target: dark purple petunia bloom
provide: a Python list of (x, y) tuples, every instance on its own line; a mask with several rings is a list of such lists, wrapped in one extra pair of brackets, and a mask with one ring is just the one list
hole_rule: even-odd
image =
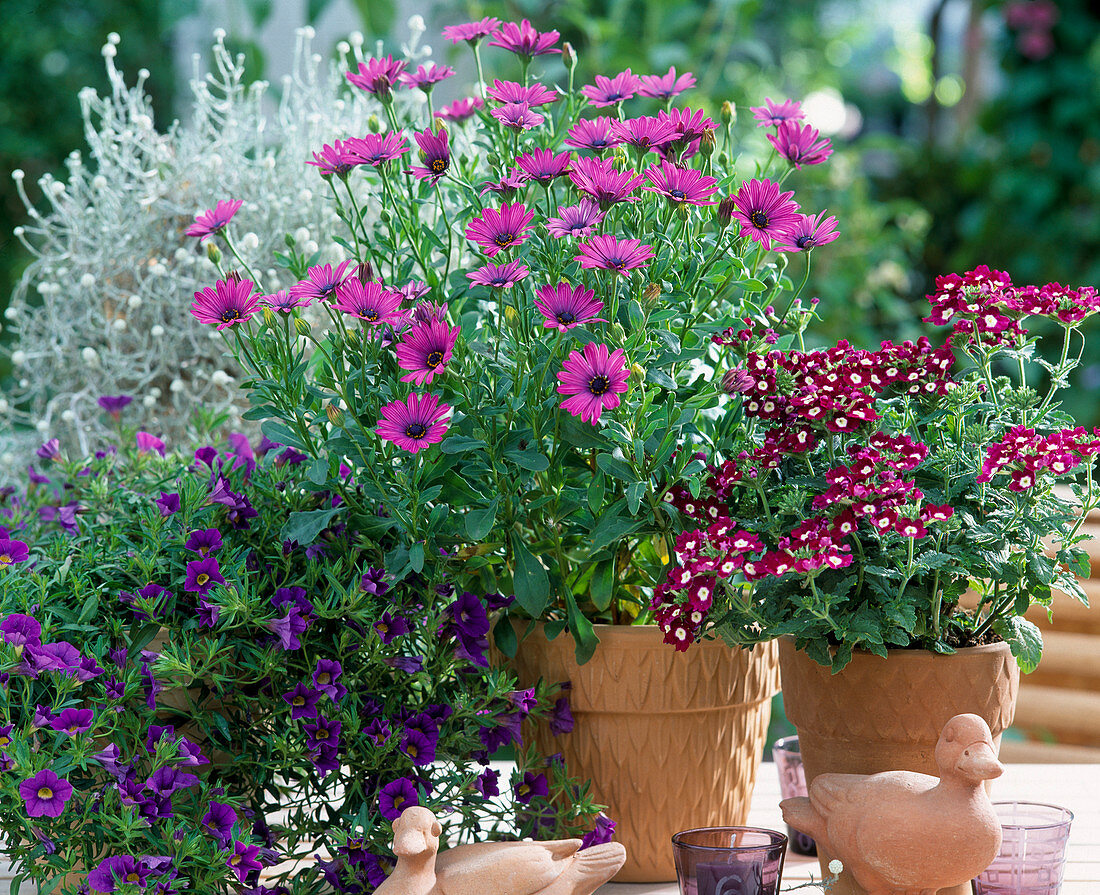
[(550, 730), (553, 735), (562, 735), (572, 731), (575, 723), (571, 711), (568, 697), (562, 695), (555, 703), (549, 721)]
[(370, 739), (375, 746), (381, 746), (392, 734), (392, 729), (388, 721), (383, 718), (373, 718), (363, 730), (364, 734)]
[(438, 741), (438, 733), (434, 730), (427, 732), (418, 728), (407, 728), (399, 743), (399, 750), (411, 760), (414, 766), (421, 766), (430, 765), (435, 759), (436, 749)]
[(49, 707), (38, 704), (35, 711), (33, 725), (36, 728), (52, 728), (54, 717)]
[(616, 823), (601, 811), (596, 820), (594, 827), (583, 836), (581, 850), (597, 845), (613, 841)]
[(155, 771), (146, 781), (146, 786), (151, 792), (163, 797), (169, 797), (177, 791), (197, 785), (199, 780), (196, 775), (171, 767), (162, 767)]
[(487, 767), (477, 778), (474, 785), (476, 791), (485, 799), (500, 795), (499, 784), (499, 772)]
[(185, 767), (190, 766), (199, 766), (210, 763), (208, 758), (203, 754), (199, 745), (184, 737), (180, 737), (177, 744), (178, 756), (178, 760), (180, 765)]
[(269, 629), (277, 635), (281, 647), (284, 651), (301, 649), (301, 643), (297, 636), (308, 629), (310, 623), (308, 619), (303, 618), (296, 608), (288, 608), (284, 616), (270, 621), (266, 623)]
[(43, 769), (32, 777), (21, 782), (18, 790), (25, 803), (28, 817), (59, 817), (64, 810), (66, 804), (72, 796), (73, 788), (67, 781), (48, 769)]
[(311, 754), (311, 760), (315, 768), (320, 772), (322, 777), (329, 772), (336, 770), (340, 767), (339, 752), (338, 746), (321, 746), (316, 752)]
[(299, 683), (290, 691), (282, 695), (282, 699), (291, 707), (291, 719), (317, 717), (317, 704), (322, 694), (319, 690), (314, 690), (303, 683)]
[(107, 412), (116, 420), (120, 419), (121, 411), (133, 401), (133, 397), (126, 395), (119, 395), (115, 396), (102, 396), (97, 399), (97, 403), (99, 407)]
[(37, 484), (49, 484), (51, 480), (47, 477), (36, 472), (33, 465), (28, 465), (27, 469), (30, 482)]
[(416, 787), (410, 779), (402, 777), (382, 787), (379, 793), (379, 811), (384, 818), (390, 821), (396, 820), (405, 809), (420, 804)]
[(73, 673), (80, 665), (81, 655), (75, 646), (65, 641), (58, 642), (38, 645), (28, 643), (24, 648), (24, 660), (35, 673), (47, 671), (55, 671), (63, 673)]
[(220, 531), (214, 527), (208, 529), (192, 531), (184, 547), (202, 557), (217, 552), (222, 546)]
[(418, 656), (396, 656), (383, 659), (383, 662), (396, 670), (402, 671), (407, 674), (413, 674), (422, 670), (424, 661), (422, 657)]
[(290, 604), (303, 618), (310, 619), (313, 615), (314, 605), (307, 599), (305, 588), (300, 586), (279, 587), (270, 601), (272, 606), (276, 609), (280, 609)]
[[(5, 617), (0, 623), (0, 634), (4, 641), (15, 646), (36, 645), (41, 645), (41, 624), (31, 616), (17, 613), (13, 613)], [(4, 543), (0, 540), (0, 550)]]
[(135, 436), (136, 445), (139, 454), (151, 453), (155, 451), (163, 458), (166, 453), (164, 441), (148, 432), (138, 431)]
[(381, 568), (372, 567), (361, 577), (360, 589), (365, 592), (380, 596), (388, 591), (389, 586), (385, 581), (385, 570)]
[(490, 627), (488, 616), (484, 604), (472, 593), (464, 592), (446, 609), (451, 621), (449, 627), (452, 634), (456, 639), (456, 654), (481, 667), (489, 667), (486, 655), (488, 647), (487, 635)]
[(180, 497), (178, 493), (169, 493), (161, 491), (159, 498), (155, 499), (155, 503), (160, 509), (161, 516), (165, 518), (170, 516), (179, 511), (181, 506)]
[[(152, 661), (155, 660), (156, 654), (142, 650), (143, 658), (140, 671), (146, 698), (146, 705), (151, 711), (156, 709), (156, 696), (164, 689), (152, 672)], [(151, 655), (152, 659), (144, 658)]]
[(487, 752), (492, 754), (502, 747), (514, 743), (522, 743), (522, 726), (523, 716), (516, 711), (499, 715), (496, 719), (499, 723), (493, 726), (485, 726), (480, 729), (479, 735)]
[(346, 689), (337, 682), (342, 673), (342, 667), (340, 662), (335, 660), (319, 659), (311, 678), (318, 690), (326, 694), (335, 702), (341, 700), (346, 693)]
[(157, 745), (162, 739), (166, 739), (169, 743), (175, 741), (175, 729), (173, 725), (151, 725), (147, 731), (145, 743), (145, 747), (148, 752), (153, 753)]
[(247, 481), (251, 473), (256, 467), (255, 455), (247, 435), (240, 433), (230, 433), (227, 437), (232, 449), (228, 456), (233, 460), (231, 469), (245, 468), (245, 480)]
[(330, 721), (322, 717), (318, 717), (317, 722), (303, 725), (307, 738), (307, 747), (311, 749), (326, 748), (334, 748), (338, 745), (342, 724), (339, 720)]
[(5, 538), (0, 538), (0, 567), (12, 565), (26, 561), (29, 557), (29, 552), (28, 545), (24, 542), (17, 540)]
[(521, 780), (513, 787), (517, 801), (523, 804), (529, 804), (533, 799), (541, 797), (549, 797), (549, 786), (548, 781), (544, 774), (526, 771)]
[(125, 698), (125, 682), (112, 675), (105, 679), (104, 684), (104, 691), (107, 699), (120, 701)]
[(126, 771), (126, 767), (120, 763), (121, 753), (118, 745), (112, 743), (100, 751), (93, 754), (92, 758), (100, 764), (109, 774), (119, 779), (125, 777)]
[(223, 843), (228, 843), (232, 834), (232, 830), (238, 819), (236, 812), (231, 806), (211, 800), (208, 811), (202, 819), (201, 824), (202, 829)]
[(220, 606), (210, 602), (204, 597), (200, 596), (196, 612), (201, 627), (213, 628), (220, 619)]
[(519, 712), (525, 715), (529, 713), (538, 707), (538, 698), (536, 697), (534, 687), (521, 690), (514, 691), (509, 695), (509, 699)]
[(141, 864), (138, 859), (130, 855), (115, 855), (105, 859), (88, 873), (87, 882), (93, 893), (113, 893), (121, 886), (145, 888), (146, 879), (151, 870)]
[(553, 47), (561, 35), (557, 30), (541, 33), (532, 27), (528, 19), (523, 19), (520, 24), (510, 22), (502, 25), (499, 29), (494, 31), (489, 46), (498, 46), (510, 51), (525, 59), (540, 55), (559, 53), (562, 51)]
[(87, 732), (91, 728), (94, 714), (91, 709), (66, 708), (52, 720), (51, 726), (54, 730), (62, 732), (71, 737), (79, 733)]
[(189, 562), (187, 566), (187, 572), (184, 590), (193, 593), (197, 593), (204, 596), (217, 584), (225, 584), (225, 578), (221, 575), (217, 558), (210, 556)]
[(240, 882), (245, 882), (250, 874), (261, 871), (264, 866), (256, 859), (260, 851), (260, 846), (248, 846), (239, 841), (233, 841), (233, 851), (225, 862), (237, 875)]

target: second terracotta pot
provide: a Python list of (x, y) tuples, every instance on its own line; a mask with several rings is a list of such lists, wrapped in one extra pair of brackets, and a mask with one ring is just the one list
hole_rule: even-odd
[[(998, 750), (1002, 732), (1012, 724), (1019, 684), (1019, 668), (1006, 642), (959, 650), (951, 655), (938, 655), (922, 650), (890, 650), (888, 658), (856, 651), (851, 662), (837, 675), (796, 649), (792, 638), (780, 638), (780, 652), (784, 706), (788, 719), (796, 726), (808, 784), (821, 773), (873, 774), (891, 770), (906, 770), (938, 776), (934, 752), (942, 728), (955, 714), (974, 713), (986, 719)], [(829, 895), (864, 895), (864, 890), (845, 873)], [(968, 883), (940, 891), (940, 895), (970, 895), (972, 886)], [(833, 856), (818, 850), (823, 874)]]
[(513, 665), (522, 687), (532, 686), (540, 677), (549, 683), (571, 681), (570, 703), (576, 726), (570, 734), (555, 737), (547, 730), (536, 731), (536, 743), (543, 754), (563, 753), (571, 774), (591, 780), (592, 798), (606, 805), (617, 825), (615, 838), (627, 848), (627, 861), (616, 882), (658, 882), (676, 879), (670, 836), (681, 830), (703, 826), (745, 824), (770, 718), (770, 700), (779, 688), (776, 644), (757, 646), (753, 651), (732, 649), (720, 641), (700, 642), (681, 654), (665, 643), (656, 626), (595, 626), (601, 642), (592, 659), (581, 667), (575, 661), (573, 639), (566, 633), (549, 642), (540, 627), (521, 644)]

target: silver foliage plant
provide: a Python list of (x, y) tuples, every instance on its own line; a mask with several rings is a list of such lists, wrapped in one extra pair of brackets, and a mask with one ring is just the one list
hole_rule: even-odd
[[(96, 405), (101, 395), (129, 394), (136, 399), (125, 411), (127, 423), (160, 435), (177, 447), (186, 437), (198, 411), (239, 421), (238, 374), (215, 331), (198, 323), (188, 311), (194, 292), (213, 282), (215, 269), (196, 239), (182, 235), (197, 213), (224, 199), (244, 200), (234, 224), (245, 234), (239, 245), (248, 261), (271, 258), (289, 233), (299, 251), (312, 252), (325, 245), (320, 261), (342, 261), (341, 250), (323, 237), (338, 220), (329, 192), (308, 162), (323, 143), (366, 133), (380, 107), (370, 94), (349, 88), (343, 74), (364, 59), (362, 35), (355, 33), (337, 45), (336, 58), (327, 61), (313, 49), (313, 28), (298, 30), (292, 73), (283, 78), (277, 103), (267, 82), (246, 83), (243, 59), (228, 52), (223, 31), (214, 32), (213, 69), (204, 74), (196, 54), (189, 119), (158, 131), (144, 86), (149, 73), (143, 69), (130, 87), (115, 62), (119, 37), (112, 33), (102, 50), (112, 90), (102, 97), (90, 86), (79, 93), (90, 161), (75, 150), (69, 157), (67, 182), (48, 175), (38, 180), (44, 201), (39, 209), (25, 190), (22, 171), (12, 172), (30, 220), (14, 232), (35, 257), (14, 291), (4, 324), (16, 334), (8, 351), (13, 365), (12, 387), (0, 394), (0, 478), (20, 472), (44, 438), (57, 436), (68, 449), (87, 453), (109, 434), (112, 420)], [(420, 44), (424, 22), (418, 15), (409, 20), (410, 39), (401, 48), (414, 64), (430, 55), (431, 48)], [(288, 285), (286, 273), (267, 268), (260, 289), (271, 291)]]

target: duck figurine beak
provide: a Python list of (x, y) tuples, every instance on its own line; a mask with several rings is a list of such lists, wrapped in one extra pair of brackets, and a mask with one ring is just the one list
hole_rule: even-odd
[(992, 780), (1002, 775), (1004, 771), (1003, 765), (998, 761), (991, 743), (985, 740), (978, 740), (968, 746), (964, 749), (956, 766), (958, 773), (971, 782), (976, 784), (986, 780)]
[(392, 848), (395, 856), (411, 858), (435, 851), (438, 846), (438, 839), (431, 836), (431, 831), (410, 824), (407, 828), (402, 829), (395, 835)]

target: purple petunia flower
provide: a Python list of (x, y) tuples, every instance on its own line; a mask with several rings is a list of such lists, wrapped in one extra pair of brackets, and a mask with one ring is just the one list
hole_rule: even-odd
[(489, 114), (506, 126), (518, 132), (529, 130), (543, 123), (546, 117), (533, 111), (527, 103), (509, 103), (492, 110)]
[(715, 203), (710, 197), (719, 190), (716, 178), (707, 176), (692, 168), (680, 168), (665, 160), (660, 167), (652, 166), (646, 170), (645, 174), (651, 185), (644, 186), (643, 190), (653, 191), (665, 196), (668, 201), (675, 205), (714, 205)]
[(189, 562), (187, 566), (186, 580), (184, 586), (185, 591), (205, 596), (215, 584), (225, 584), (225, 579), (221, 574), (217, 559), (211, 555), (203, 558)]
[(204, 597), (200, 596), (196, 612), (201, 627), (213, 628), (217, 623), (220, 618), (220, 606), (210, 602)]
[(31, 817), (58, 817), (63, 813), (65, 806), (72, 796), (73, 788), (67, 781), (48, 769), (43, 769), (32, 777), (21, 782), (18, 788), (19, 794), (25, 802), (27, 815)]
[(474, 784), (475, 790), (485, 799), (499, 796), (500, 792), (499, 787), (499, 772), (490, 768), (486, 768), (479, 775)]
[(35, 709), (34, 718), (32, 723), (33, 727), (41, 729), (48, 728), (52, 728), (54, 717), (49, 707), (38, 704)]
[(451, 327), (444, 321), (434, 320), (427, 323), (417, 325), (408, 330), (395, 350), (399, 367), (406, 372), (400, 379), (404, 382), (411, 382), (418, 386), (429, 384), (437, 374), (442, 373), (451, 357), (461, 328), (457, 326)]
[(799, 169), (804, 165), (815, 165), (824, 163), (833, 152), (831, 142), (828, 138), (820, 137), (819, 131), (807, 124), (803, 126), (796, 121), (784, 121), (779, 124), (776, 134), (768, 134), (767, 138), (777, 152), (785, 158), (794, 168)]
[(409, 633), (411, 629), (407, 620), (400, 615), (394, 616), (387, 610), (372, 626), (378, 635), (382, 643), (387, 645), (399, 636)]
[(185, 236), (198, 237), (201, 244), (210, 236), (223, 230), (243, 204), (243, 200), (222, 200), (217, 202), (215, 208), (204, 211), (196, 215), (194, 221), (185, 232)]
[(194, 300), (191, 307), (191, 313), (200, 323), (213, 324), (220, 330), (239, 324), (248, 320), (259, 311), (258, 294), (254, 293), (254, 282), (231, 276), (224, 280), (218, 280), (213, 288), (209, 287), (194, 293)]
[(148, 432), (138, 431), (135, 436), (136, 445), (139, 454), (144, 454), (156, 451), (161, 457), (165, 456), (166, 448), (164, 441)]
[(180, 737), (177, 742), (178, 759), (180, 766), (198, 766), (209, 763), (209, 759), (202, 753), (200, 746), (185, 737)]
[(478, 109), (484, 108), (484, 101), (478, 97), (468, 97), (456, 101), (436, 111), (436, 117), (441, 119), (458, 123), (465, 121), (472, 117)]
[(538, 707), (538, 700), (533, 687), (521, 690), (513, 691), (509, 696), (510, 701), (522, 714), (526, 715)]
[[(41, 644), (41, 625), (34, 617), (17, 613), (12, 613), (0, 620), (0, 636), (4, 641), (17, 647), (30, 644), (36, 646)], [(0, 540), (0, 557), (14, 554), (13, 548), (5, 545), (12, 543)], [(11, 559), (10, 562), (23, 561), (18, 559)], [(26, 545), (18, 541), (25, 550)], [(0, 558), (0, 564), (5, 564)]]
[(530, 274), (530, 270), (519, 261), (514, 261), (501, 265), (487, 264), (471, 273), (466, 275), (473, 283), (497, 289), (511, 288)]
[(179, 511), (181, 506), (179, 493), (169, 493), (161, 491), (160, 496), (154, 502), (160, 509), (161, 516), (166, 518), (174, 514)]
[(482, 39), (491, 35), (502, 24), (498, 18), (486, 17), (479, 21), (443, 27), (442, 36), (456, 44), (461, 41), (465, 41), (475, 46)]
[(558, 93), (538, 83), (534, 83), (526, 86), (516, 82), (495, 80), (492, 87), (485, 89), (488, 96), (496, 102), (502, 104), (526, 104), (531, 107), (555, 102), (560, 98)]
[(100, 676), (104, 673), (104, 669), (98, 665), (95, 659), (90, 656), (81, 656), (81, 658), (75, 676), (79, 681), (88, 681)]
[(421, 766), (430, 765), (435, 759), (436, 749), (438, 738), (438, 732), (431, 733), (418, 729), (412, 728), (405, 731), (398, 746), (399, 750), (409, 758), (414, 766)]
[(211, 800), (207, 813), (201, 820), (201, 828), (224, 844), (230, 840), (233, 827), (237, 822), (238, 818), (236, 812), (231, 806)]
[(480, 667), (488, 667), (487, 651), (488, 647), (487, 635), (490, 628), (487, 612), (483, 603), (472, 593), (464, 592), (446, 609), (451, 619), (449, 630), (456, 640), (456, 655)]
[(799, 214), (795, 223), (787, 226), (781, 233), (773, 247), (778, 251), (811, 251), (814, 247), (827, 244), (838, 238), (840, 234), (837, 230), (837, 220), (832, 215), (825, 219), (823, 211), (815, 216)]
[(793, 100), (786, 100), (780, 103), (773, 102), (770, 98), (766, 98), (764, 106), (751, 108), (758, 127), (777, 126), (785, 121), (804, 118), (806, 114), (802, 111), (800, 102)]
[(345, 142), (345, 151), (359, 162), (378, 168), (387, 163), (399, 160), (401, 156), (410, 151), (407, 138), (401, 130), (375, 134), (369, 134), (361, 138), (351, 138)]
[(342, 722), (338, 720), (329, 721), (323, 717), (318, 717), (316, 723), (309, 723), (302, 725), (307, 737), (307, 748), (314, 749), (323, 747), (334, 748), (338, 745), (342, 726)]
[(572, 731), (575, 723), (567, 696), (562, 696), (556, 700), (549, 721), (549, 727), (552, 735), (562, 735)]
[(639, 76), (638, 95), (668, 100), (687, 90), (696, 86), (696, 78), (689, 72), (678, 76), (674, 66), (664, 75), (645, 75)]
[(244, 883), (250, 874), (261, 871), (264, 866), (256, 859), (260, 851), (260, 846), (248, 846), (241, 842), (234, 840), (232, 844), (234, 849), (225, 862), (227, 866), (235, 872), (240, 882)]
[(247, 481), (252, 472), (256, 467), (255, 455), (247, 435), (240, 433), (229, 433), (227, 437), (232, 449), (228, 455), (233, 461), (231, 469), (245, 468), (245, 480)]
[(426, 93), (430, 93), (436, 84), (451, 77), (455, 74), (455, 70), (448, 66), (441, 66), (433, 63), (426, 65), (420, 65), (415, 72), (410, 73), (406, 71), (399, 74), (399, 80), (406, 87), (412, 89), (419, 89)]
[(383, 103), (390, 102), (393, 88), (399, 81), (400, 76), (404, 71), (407, 64), (388, 55), (379, 59), (372, 58), (359, 64), (356, 72), (347, 72), (344, 77), (355, 86), (378, 97)]
[(569, 177), (576, 188), (598, 203), (604, 210), (612, 204), (623, 201), (636, 202), (640, 197), (630, 195), (645, 181), (643, 177), (631, 169), (621, 171), (616, 168), (614, 159), (580, 158), (574, 162)]
[(115, 396), (102, 396), (97, 399), (98, 406), (109, 413), (116, 421), (121, 417), (121, 411), (133, 401), (133, 397), (126, 395), (119, 395)]
[(322, 694), (319, 690), (314, 690), (303, 683), (299, 683), (290, 691), (282, 695), (282, 699), (291, 707), (291, 718), (296, 719), (312, 717), (316, 717), (318, 712), (317, 705)]
[(781, 194), (779, 184), (766, 179), (744, 181), (733, 198), (734, 206), (733, 214), (741, 223), (740, 236), (747, 236), (760, 244), (765, 250), (770, 249), (772, 238), (780, 237), (787, 228), (797, 223), (799, 215), (799, 206), (791, 200), (793, 190)]
[(277, 635), (281, 647), (284, 651), (301, 649), (301, 643), (297, 636), (308, 629), (310, 623), (308, 619), (303, 618), (297, 608), (288, 608), (284, 616), (268, 622), (267, 625), (271, 631)]
[(541, 33), (532, 27), (528, 19), (523, 19), (520, 24), (510, 22), (504, 24), (493, 32), (493, 39), (488, 45), (501, 47), (514, 53), (522, 58), (529, 59), (538, 55), (558, 53), (562, 51), (553, 47), (561, 35), (555, 30)]
[(630, 276), (629, 272), (633, 269), (647, 265), (653, 256), (652, 248), (638, 240), (626, 239), (620, 241), (610, 234), (594, 236), (579, 245), (580, 253), (574, 259), (581, 262), (581, 268), (601, 269), (617, 271), (624, 276)]
[(309, 268), (305, 279), (297, 282), (291, 286), (290, 294), (301, 301), (311, 302), (315, 300), (323, 300), (330, 299), (335, 293), (338, 286), (343, 282), (346, 277), (354, 275), (347, 273), (347, 268), (353, 263), (350, 259), (343, 262), (334, 269), (331, 264), (317, 265)]
[(363, 730), (364, 734), (370, 739), (375, 746), (379, 746), (387, 740), (392, 734), (392, 730), (390, 725), (386, 719), (382, 718), (373, 718)]
[(594, 424), (599, 420), (603, 410), (617, 407), (620, 403), (619, 395), (627, 390), (628, 373), (621, 348), (610, 354), (605, 344), (589, 343), (584, 346), (583, 352), (573, 350), (563, 364), (563, 370), (556, 375), (560, 383), (557, 389), (559, 394), (570, 395), (561, 404), (562, 408), (582, 420)]
[(419, 656), (396, 656), (383, 659), (384, 663), (395, 669), (411, 675), (417, 673), (423, 669), (423, 658)]
[(427, 179), (434, 183), (447, 172), (450, 164), (450, 157), (449, 138), (446, 129), (441, 126), (435, 134), (430, 127), (421, 132), (414, 133), (414, 138), (420, 149), (420, 155), (425, 167), (412, 167), (412, 171), (419, 179)]
[(527, 230), (532, 226), (534, 212), (522, 204), (512, 204), (504, 203), (500, 209), (485, 208), (480, 216), (472, 220), (465, 232), (467, 239), (478, 244), (486, 255), (491, 258), (505, 249), (525, 242)]
[(112, 743), (100, 751), (93, 754), (92, 758), (97, 762), (111, 775), (117, 778), (121, 778), (125, 776), (126, 770), (122, 764), (120, 764), (121, 753), (118, 745)]
[(568, 131), (567, 137), (564, 141), (565, 145), (580, 149), (590, 149), (598, 154), (617, 145), (621, 142), (614, 132), (614, 119), (607, 117), (598, 117), (593, 119), (578, 121), (576, 125)]
[(515, 799), (522, 804), (529, 804), (533, 799), (549, 797), (549, 783), (544, 774), (528, 771), (523, 774), (522, 779), (514, 787)]
[(604, 214), (596, 203), (588, 199), (581, 199), (577, 205), (559, 207), (558, 211), (559, 217), (553, 218), (548, 218), (546, 222), (548, 233), (557, 238), (571, 237), (582, 239), (591, 235), (595, 227), (599, 225), (604, 219)]
[(115, 855), (105, 859), (89, 872), (87, 878), (88, 887), (95, 893), (115, 893), (118, 886), (145, 888), (149, 869), (145, 867), (132, 855)]
[(628, 69), (611, 78), (600, 75), (595, 76), (595, 85), (586, 85), (581, 88), (581, 93), (589, 100), (590, 104), (597, 108), (613, 106), (633, 97), (641, 85), (641, 80)]
[(146, 786), (151, 792), (163, 797), (169, 797), (177, 791), (197, 785), (199, 780), (196, 775), (171, 767), (163, 767), (156, 770), (146, 781)]
[(581, 285), (573, 286), (564, 281), (555, 286), (545, 285), (536, 291), (535, 305), (545, 318), (543, 325), (546, 328), (555, 328), (562, 332), (582, 324), (605, 320), (596, 316), (603, 309), (603, 303), (594, 297), (594, 291)]
[(185, 544), (185, 549), (192, 551), (203, 557), (216, 552), (223, 546), (220, 532), (216, 527), (200, 530), (195, 530), (191, 532), (189, 537)]
[(581, 850), (613, 841), (616, 824), (601, 811), (596, 818), (594, 827), (583, 836)]
[(548, 149), (536, 149), (531, 152), (522, 154), (516, 158), (516, 165), (531, 179), (543, 185), (548, 185), (556, 178), (569, 173), (572, 154), (568, 151), (558, 154)]
[(53, 671), (64, 673), (74, 672), (79, 666), (82, 655), (74, 645), (65, 641), (59, 641), (54, 643), (40, 644), (25, 644), (23, 658), (34, 672)]
[(71, 737), (79, 733), (84, 733), (91, 729), (94, 714), (91, 709), (66, 708), (52, 720), (50, 725), (54, 730), (62, 732)]
[(419, 797), (415, 786), (410, 779), (402, 777), (382, 787), (378, 798), (380, 814), (387, 820), (391, 821), (396, 820), (406, 808), (419, 805)]

